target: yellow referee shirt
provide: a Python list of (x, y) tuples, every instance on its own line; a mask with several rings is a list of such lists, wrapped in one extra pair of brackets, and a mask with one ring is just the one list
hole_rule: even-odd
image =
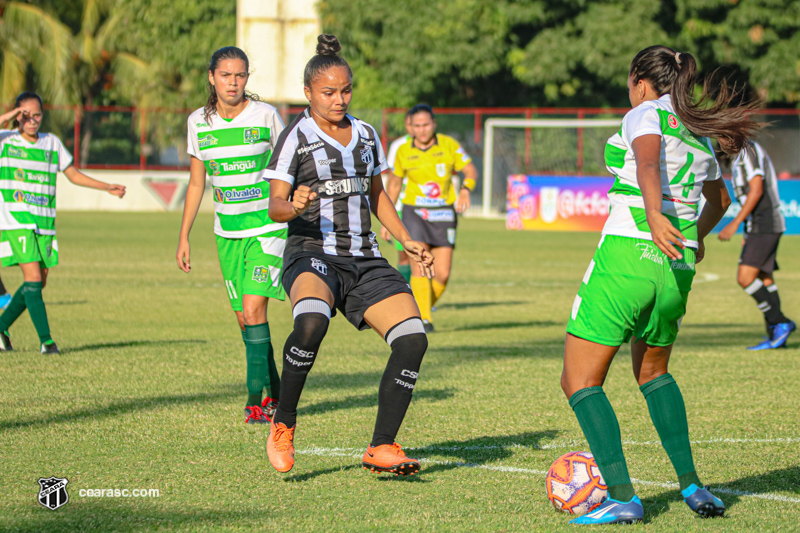
[(456, 197), (451, 178), (454, 172), (459, 172), (470, 163), (471, 159), (456, 140), (446, 135), (436, 134), (434, 144), (425, 151), (415, 147), (413, 141), (402, 145), (397, 151), (393, 173), (401, 178), (406, 178), (405, 196), (402, 201), (405, 205), (431, 207), (448, 206), (454, 204)]

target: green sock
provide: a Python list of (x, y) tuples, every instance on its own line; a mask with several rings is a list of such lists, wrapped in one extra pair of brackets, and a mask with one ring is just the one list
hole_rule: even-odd
[(267, 324), (261, 324), (250, 326), (245, 324), (244, 341), (246, 348), (248, 398), (247, 405), (261, 405), (262, 393), (264, 388), (269, 385), (269, 370), (268, 359), (270, 338), (269, 333), (269, 328)]
[(277, 368), (274, 356), (274, 349), (270, 341), (269, 346), (268, 361), (269, 369), (270, 391), (269, 395), (272, 399), (277, 401), (280, 396), (280, 375)]
[(15, 293), (10, 303), (0, 317), (0, 331), (7, 331), (25, 310), (26, 306), (23, 290), (24, 284), (22, 284)]
[(24, 282), (22, 288), (25, 304), (29, 312), (32, 321), (39, 337), (41, 343), (44, 344), (52, 341), (45, 305), (42, 296), (42, 282)]
[(410, 264), (401, 264), (397, 266), (397, 269), (406, 281), (407, 283), (410, 282), (411, 274), (411, 268)]
[(573, 394), (569, 400), (570, 405), (574, 411), (603, 477), (608, 487), (609, 496), (617, 501), (628, 502), (635, 496), (622, 448), (619, 424), (613, 409), (602, 388), (597, 386), (582, 389)]
[(683, 490), (693, 483), (699, 487), (703, 487), (697, 475), (693, 461), (688, 432), (688, 425), (684, 401), (678, 386), (672, 376), (667, 373), (641, 386), (640, 389), (646, 400), (652, 421), (658, 433), (662, 443), (674, 467), (679, 479), (680, 489)]

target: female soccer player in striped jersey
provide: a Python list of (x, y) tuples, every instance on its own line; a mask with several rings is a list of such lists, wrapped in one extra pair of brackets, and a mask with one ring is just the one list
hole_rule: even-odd
[(24, 92), (17, 97), (13, 110), (0, 117), (0, 124), (12, 118), (16, 129), (0, 131), (0, 256), (2, 266), (20, 265), (24, 280), (0, 318), (0, 352), (13, 350), (8, 329), (27, 308), (40, 340), (40, 352), (44, 354), (59, 354), (59, 350), (52, 338), (42, 293), (47, 281), (49, 269), (58, 264), (58, 248), (55, 229), (56, 203), (56, 177), (60, 170), (73, 184), (104, 191), (121, 198), (126, 192), (125, 186), (110, 184), (93, 179), (79, 171), (72, 164), (72, 157), (56, 135), (39, 132), (43, 116), (42, 100), (35, 92)]
[[(752, 106), (731, 107), (733, 96), (724, 84), (717, 98), (708, 105), (696, 105), (692, 97), (696, 78), (696, 61), (689, 53), (678, 53), (664, 46), (652, 46), (635, 55), (627, 78), (632, 109), (625, 115), (620, 131), (609, 139), (605, 151), (606, 166), (616, 179), (609, 193), (611, 211), (601, 239), (573, 305), (568, 326), (561, 383), (608, 486), (609, 499), (591, 513), (571, 521), (576, 524), (633, 523), (643, 519), (642, 503), (635, 495), (623, 453), (618, 420), (602, 388), (611, 362), (621, 344), (631, 339), (633, 371), (663, 445), (675, 469), (683, 497), (691, 509), (702, 516), (722, 516), (725, 505), (702, 485), (693, 462), (684, 402), (676, 382), (668, 372), (668, 363), (698, 262), (704, 257), (703, 240), (720, 220), (731, 201), (721, 177), (709, 137), (718, 137), (725, 152), (738, 153), (758, 126), (747, 119)], [(708, 202), (698, 215), (701, 193)], [(704, 98), (708, 96), (709, 84), (705, 85)]]
[(306, 64), (304, 76), (305, 94), (311, 105), (281, 133), (266, 176), (271, 180), (270, 217), (289, 223), (283, 282), (293, 305), (294, 328), (285, 343), (280, 403), (270, 428), (267, 446), (268, 457), (275, 470), (287, 473), (294, 465), (293, 439), (296, 423), (298, 402), (307, 376), (315, 360), (332, 315), (339, 309), (358, 330), (373, 328), (392, 349), (379, 389), (377, 418), (371, 442), (363, 456), (362, 465), (374, 471), (386, 471), (406, 475), (419, 471), (419, 461), (407, 457), (395, 440), (409, 404), (428, 342), (416, 303), (405, 280), (381, 255), (371, 226), (372, 212), (403, 246), (408, 254), (430, 275), (433, 258), (420, 243), (412, 241), (383, 188), (380, 173), (388, 168), (376, 129), (346, 113), (352, 96), (352, 73), (346, 61), (337, 54), (341, 47), (335, 36), (319, 35), (316, 55)]
[[(208, 70), (209, 97), (205, 106), (195, 111), (188, 119), (188, 152), (191, 157), (189, 186), (187, 190), (176, 258), (179, 267), (187, 274), (191, 270), (189, 236), (204, 193), (206, 174), (212, 179), (215, 210), (215, 232), (221, 270), (230, 302), (238, 321), (246, 351), (248, 397), (244, 408), (246, 424), (267, 424), (274, 412), (279, 394), (279, 375), (275, 365), (267, 316), (268, 298), (286, 299), (280, 282), (287, 225), (273, 221), (268, 217), (269, 183), (263, 179), (265, 169), (283, 124), (277, 110), (245, 91), (249, 75), (249, 62), (245, 53), (237, 47), (225, 47), (213, 53)], [(264, 387), (269, 388), (269, 394), (261, 401)]]

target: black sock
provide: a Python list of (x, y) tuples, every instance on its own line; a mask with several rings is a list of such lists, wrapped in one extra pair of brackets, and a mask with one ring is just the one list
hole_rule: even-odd
[(284, 346), (284, 361), (282, 371), (279, 405), (273, 420), (275, 424), (282, 423), (291, 428), (296, 424), (297, 412), (297, 407), (306, 378), (313, 365), (321, 343), (327, 331), (330, 319), (330, 308), (325, 301), (314, 298), (307, 298), (299, 301), (293, 308), (294, 320), (294, 327)]
[(774, 299), (779, 303), (775, 308), (769, 300), (773, 299), (768, 289), (763, 283), (761, 279), (757, 279), (744, 289), (756, 302), (758, 307), (762, 312), (766, 321), (769, 326), (773, 326), (786, 320), (780, 309), (780, 303), (777, 297), (777, 292), (773, 293), (776, 295)]
[(786, 323), (790, 320), (782, 313), (781, 306), (780, 298), (778, 292), (778, 286), (774, 283), (766, 287), (767, 291), (767, 296), (770, 307), (776, 311), (778, 323)]
[(0, 295), (4, 295), (7, 294), (7, 290), (1, 278), (0, 279)]
[(392, 351), (380, 384), (378, 396), (378, 412), (371, 444), (373, 447), (386, 444), (393, 444), (410, 403), (421, 363), (428, 344), (421, 318), (411, 318), (394, 326), (387, 331), (385, 338)]

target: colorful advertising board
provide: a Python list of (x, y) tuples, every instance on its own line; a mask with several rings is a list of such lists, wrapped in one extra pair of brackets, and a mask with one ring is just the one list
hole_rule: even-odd
[[(610, 177), (586, 177), (511, 175), (508, 179), (506, 225), (508, 229), (524, 230), (575, 231), (601, 231), (608, 215), (609, 205), (607, 193), (615, 181)], [(787, 229), (786, 234), (800, 234), (800, 180), (783, 180), (778, 182), (781, 208), (786, 220)], [(714, 232), (720, 231), (739, 212), (740, 206), (735, 200)], [(726, 182), (729, 192), (733, 194), (730, 183)]]

